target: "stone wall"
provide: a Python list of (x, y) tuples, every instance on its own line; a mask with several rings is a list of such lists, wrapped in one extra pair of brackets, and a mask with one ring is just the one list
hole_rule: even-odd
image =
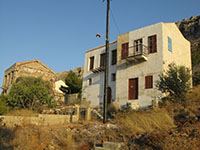
[(79, 115), (48, 115), (40, 114), (36, 117), (32, 117), (14, 116), (1, 116), (0, 118), (2, 121), (1, 123), (7, 126), (12, 127), (18, 125), (24, 125), (28, 124), (39, 125), (63, 125), (72, 122), (72, 123), (77, 122), (78, 122), (79, 118)]

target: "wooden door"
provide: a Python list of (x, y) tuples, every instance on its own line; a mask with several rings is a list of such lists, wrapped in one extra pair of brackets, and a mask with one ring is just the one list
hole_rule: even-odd
[(135, 79), (129, 79), (129, 100), (139, 99), (138, 98), (138, 78), (133, 78)]

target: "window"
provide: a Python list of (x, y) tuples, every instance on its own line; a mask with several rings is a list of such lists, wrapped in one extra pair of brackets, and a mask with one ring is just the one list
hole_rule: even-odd
[(168, 39), (168, 50), (172, 52), (172, 40), (169, 36)]
[(112, 65), (115, 65), (117, 61), (117, 50), (113, 50), (112, 53)]
[(94, 56), (92, 57), (90, 57), (90, 62), (89, 69), (90, 71), (94, 69)]
[(122, 44), (121, 55), (121, 59), (126, 59), (124, 58), (128, 57), (128, 51), (129, 43), (127, 42), (128, 43), (124, 43)]
[(106, 54), (107, 53), (104, 53), (100, 55), (100, 67), (105, 67)]
[(154, 36), (149, 36), (148, 39), (148, 43), (149, 53), (153, 53), (157, 52), (157, 40), (156, 35), (152, 35)]
[(116, 73), (112, 73), (112, 77), (111, 75), (112, 79), (110, 80), (115, 81), (116, 81)]
[(134, 51), (137, 55), (137, 52), (142, 52), (143, 48), (142, 41), (142, 39), (137, 39), (139, 40), (135, 40), (134, 43), (134, 49), (135, 47)]
[(145, 89), (153, 88), (153, 76), (146, 76), (145, 79)]
[(88, 84), (91, 85), (92, 85), (92, 78), (89, 78), (88, 80)]

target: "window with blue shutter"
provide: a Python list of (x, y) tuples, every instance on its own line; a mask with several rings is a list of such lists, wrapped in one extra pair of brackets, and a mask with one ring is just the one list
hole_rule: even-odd
[(169, 36), (168, 39), (168, 50), (172, 52), (172, 40)]

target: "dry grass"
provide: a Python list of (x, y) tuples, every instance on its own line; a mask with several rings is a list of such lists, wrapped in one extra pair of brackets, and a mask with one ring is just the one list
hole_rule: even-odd
[(136, 112), (132, 111), (127, 113), (121, 113), (117, 114), (116, 118), (117, 122), (123, 130), (127, 130), (127, 132), (132, 132), (130, 133), (135, 134), (139, 132), (142, 133), (147, 132), (145, 133), (151, 132), (155, 130), (159, 130), (166, 131), (171, 128), (174, 127), (173, 119), (169, 116), (168, 112), (164, 109), (157, 109), (155, 110), (149, 110)]
[(10, 150), (14, 149), (23, 150), (50, 150), (54, 149), (65, 150), (73, 150), (74, 142), (73, 138), (72, 137), (72, 133), (69, 131), (64, 127), (58, 126), (60, 127), (54, 126), (38, 126), (28, 125), (24, 125), (22, 126), (18, 126), (12, 129), (11, 129), (0, 127), (0, 136), (1, 134), (0, 143), (0, 149)]

